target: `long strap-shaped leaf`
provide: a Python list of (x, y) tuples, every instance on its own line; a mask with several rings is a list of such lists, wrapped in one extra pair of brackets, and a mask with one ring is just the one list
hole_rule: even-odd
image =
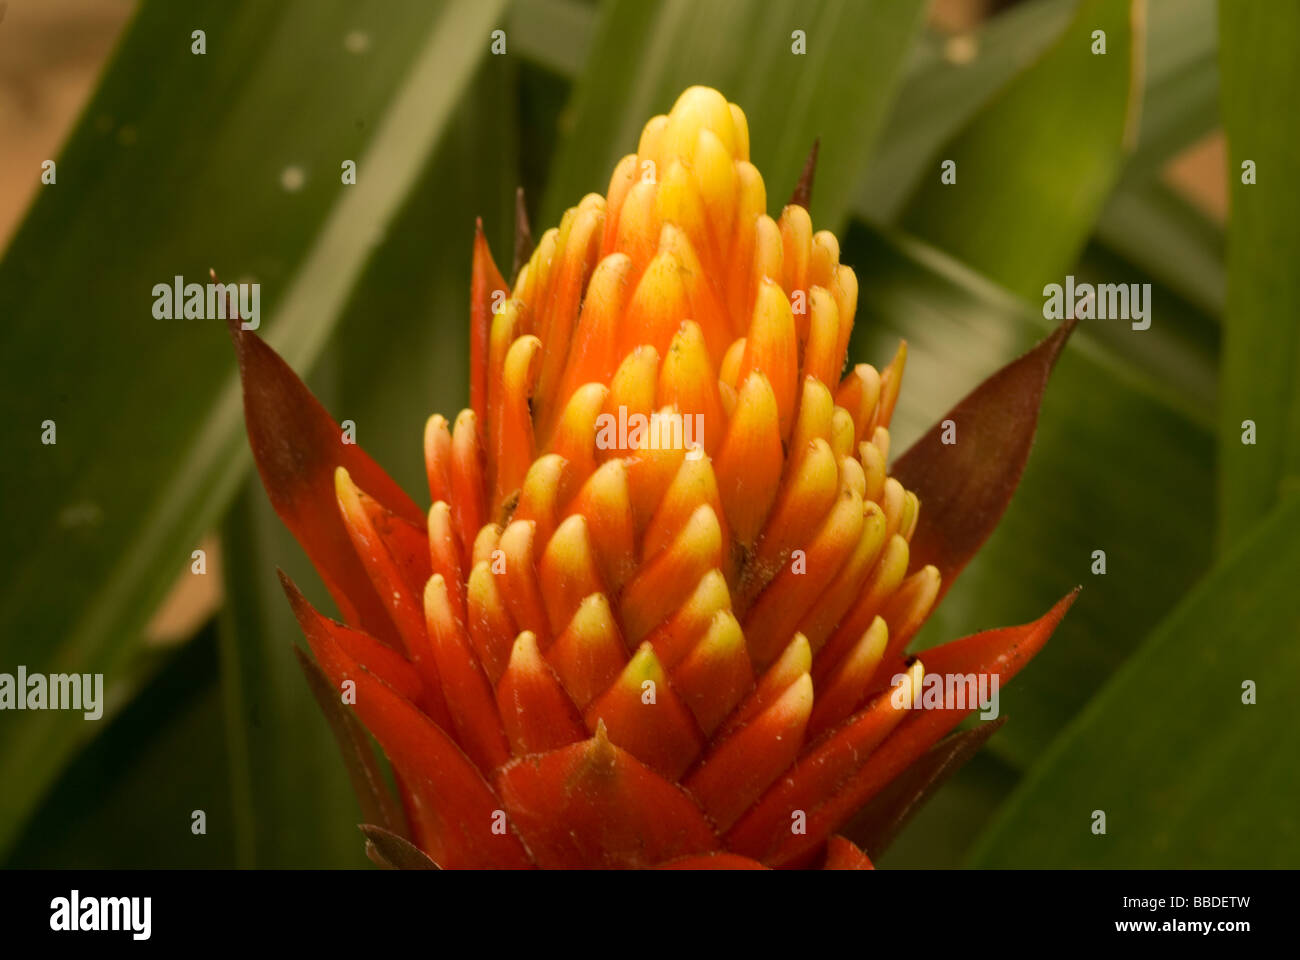
[(1228, 283), (1221, 376), (1219, 471), (1221, 497), (1218, 530), (1220, 546), (1233, 544), (1277, 503), (1283, 490), (1300, 488), (1300, 251), (1300, 191), (1297, 187), (1296, 129), (1292, 118), (1300, 91), (1300, 63), (1294, 54), (1300, 39), (1300, 5), (1223, 2), (1220, 8), (1222, 91), (1221, 105), (1229, 151), (1230, 221), (1228, 231)]
[[(1046, 283), (1060, 283), (1084, 245), (1136, 134), (1144, 47), (1140, 5), (1127, 0), (1083, 0), (1065, 34), (1038, 62), (1021, 74), (951, 142), (937, 152), (931, 169), (901, 219), (908, 230), (949, 252), (1020, 295), (1037, 299)], [(943, 162), (951, 162), (955, 181), (941, 177)]]
[(1295, 708), (1295, 678), (1300, 675), (1300, 592), (1295, 585), (1300, 567), (1300, 496), (1292, 496), (1242, 540), (1145, 642), (1036, 765), (977, 844), (972, 859), (976, 865), (998, 867), (1293, 867), (1300, 859), (1300, 833), (1296, 825), (1296, 798), (1300, 793), (1300, 715)]
[[(299, 370), (309, 367), (345, 304), (374, 241), (386, 227), (440, 136), (467, 80), (489, 47), (466, 37), (487, 37), (504, 0), (384, 5), (383, 27), (368, 31), (366, 57), (349, 54), (343, 40), (357, 27), (358, 5), (351, 1), (280, 3), (145, 4), (58, 163), (58, 184), (45, 189), (0, 266), (0, 355), (14, 360), (3, 439), (6, 450), (37, 450), (23, 470), (4, 472), (4, 499), (24, 505), (6, 518), (12, 549), (4, 552), (0, 620), (0, 661), (47, 671), (104, 672), (107, 702), (120, 702), (132, 683), (127, 664), (150, 614), (204, 532), (212, 527), (247, 467), (237, 387), (218, 323), (152, 318), (150, 289), (179, 275), (200, 283), (213, 266), (228, 280), (262, 282), (262, 329)], [(14, 716), (0, 727), (0, 769), (23, 771), (0, 791), (0, 850), (4, 849), (76, 744), (97, 729), (69, 712), (37, 711)], [(328, 67), (304, 77), (303, 49), (328, 50)], [(59, 443), (42, 447), (30, 428), (54, 419)], [(190, 35), (202, 20), (207, 32), (207, 54), (192, 55)], [(341, 184), (339, 163), (356, 159), (357, 184)]]

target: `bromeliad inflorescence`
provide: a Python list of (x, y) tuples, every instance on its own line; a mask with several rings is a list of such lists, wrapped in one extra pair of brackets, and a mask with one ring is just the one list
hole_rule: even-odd
[(434, 415), (423, 438), (432, 507), (426, 514), (338, 428), (287, 366), (255, 334), (234, 328), (251, 445), (272, 504), (308, 552), (339, 607), (344, 624), (322, 617), (287, 580), (286, 589), (320, 668), (387, 752), (402, 798), (398, 830), (440, 866), (870, 866), (865, 853), (835, 831), (958, 724), (975, 704), (911, 710), (925, 671), (1009, 679), (1047, 640), (1073, 595), (1031, 625), (972, 635), (908, 659), (904, 650), (952, 579), (988, 535), (1015, 487), (1030, 446), (1041, 392), (1068, 325), (981, 386), (948, 416), (967, 436), (955, 446), (928, 434), (889, 471), (889, 425), (904, 374), (905, 348), (880, 372), (865, 363), (844, 370), (859, 288), (831, 232), (815, 232), (806, 207), (795, 202), (771, 219), (763, 179), (750, 161), (746, 116), (715, 90), (693, 87), (645, 127), (637, 151), (617, 164), (606, 196), (588, 195), (543, 236), (509, 289), (478, 232), (471, 288), (471, 399), (453, 423)]

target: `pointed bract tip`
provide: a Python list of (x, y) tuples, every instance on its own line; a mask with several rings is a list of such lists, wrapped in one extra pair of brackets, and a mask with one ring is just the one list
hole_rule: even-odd
[(515, 241), (512, 274), (512, 284), (518, 277), (520, 270), (532, 255), (534, 248), (534, 244), (527, 212), (524, 188), (519, 186), (516, 192), (515, 215)]
[(312, 641), (312, 635), (311, 626), (319, 615), (297, 585), (283, 569), (277, 568), (277, 574), (282, 588), (288, 600), (291, 609), (310, 645)]
[(276, 572), (281, 586), (289, 600), (292, 606), (296, 608), (303, 598), (301, 591), (296, 584), (282, 568), (277, 567)]
[(819, 136), (814, 142), (790, 199), (789, 204), (800, 206), (806, 210), (810, 209), (811, 199), (820, 142)]
[(1047, 368), (1049, 372), (1053, 369), (1068, 340), (1076, 328), (1078, 323), (1077, 318), (1072, 317), (1064, 320), (1046, 337), (1035, 346), (1030, 352), (1043, 351), (1047, 358)]
[(588, 742), (587, 759), (592, 766), (612, 770), (616, 762), (616, 747), (609, 738), (607, 729), (603, 718), (599, 718), (596, 727), (591, 738)]
[[(242, 368), (244, 353), (243, 349), (244, 343), (244, 329), (239, 317), (237, 306), (228, 293), (225, 313), (226, 325), (236, 351), (236, 357)], [(210, 281), (214, 284), (220, 284), (214, 267), (209, 267), (209, 273)]]

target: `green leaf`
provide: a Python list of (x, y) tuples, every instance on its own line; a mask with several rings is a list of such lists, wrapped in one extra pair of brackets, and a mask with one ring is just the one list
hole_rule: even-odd
[(1216, 318), (1222, 315), (1224, 299), (1223, 237), (1221, 228), (1160, 180), (1170, 158), (1215, 128), (1219, 90), (1217, 9), (1214, 0), (1153, 0), (1147, 4), (1147, 58), (1137, 146), (1097, 224), (1097, 239), (1129, 262), (1141, 268), (1207, 315)]
[(1121, 183), (1110, 199), (1097, 224), (1096, 239), (1129, 263), (1142, 269), (1207, 316), (1216, 319), (1223, 315), (1225, 296), (1224, 238), (1222, 229), (1159, 179)]
[[(1078, 583), (1085, 588), (1051, 641), (1003, 697), (1010, 722), (987, 748), (1021, 769), (1035, 759), (1209, 564), (1211, 532), (1204, 518), (1212, 515), (1212, 423), (1191, 419), (1176, 397), (1134, 363), (1098, 343), (1094, 322), (1080, 324), (1055, 367), (1039, 418), (1038, 433), (1020, 484), (997, 530), (958, 579), (913, 645), (917, 650), (980, 630), (1028, 620)], [(843, 240), (843, 260), (857, 271), (861, 289), (851, 357), (880, 365), (892, 356), (899, 337), (908, 339), (908, 364), (891, 430), (893, 451), (903, 451), (971, 388), (1046, 335), (1053, 325), (1019, 300), (935, 249), (854, 226)], [(1093, 550), (1107, 551), (1107, 575), (1093, 575)]]
[(1042, 0), (1038, 2), (1017, 4), (994, 16), (970, 34), (957, 38), (929, 31), (918, 43), (883, 129), (869, 169), (859, 187), (856, 213), (878, 223), (892, 222), (919, 181), (930, 170), (927, 161), (1021, 71), (1034, 62), (1065, 29), (1072, 15), (1073, 0)]
[[(363, 275), (311, 380), (316, 393), (335, 417), (355, 422), (358, 442), (422, 503), (427, 500), (422, 441), (424, 420), (436, 410), (452, 418), (466, 400), (468, 293), (474, 220), (481, 213), (498, 257), (509, 256), (517, 153), (512, 112), (516, 75), (507, 59), (485, 63), (451, 118), (446, 139), (426, 166)], [(357, 806), (345, 766), (309, 686), (294, 660), (294, 645), (302, 635), (275, 575), (281, 566), (323, 611), (333, 606), (302, 550), (272, 511), (256, 475), (249, 477), (235, 512), (223, 528), (230, 556), (240, 558), (240, 567), (229, 571), (222, 644), (236, 807), (241, 813), (241, 853), (258, 866), (357, 866), (364, 863), (364, 844), (354, 830), (360, 818), (381, 823)]]
[(1146, 179), (1157, 175), (1167, 160), (1214, 128), (1219, 84), (1216, 57), (1218, 34), (1215, 0), (1147, 0), (1145, 7), (1146, 58), (1143, 71), (1145, 89), (1141, 108), (1137, 147), (1124, 174), (1126, 180)]
[(1078, 283), (1102, 284), (1121, 279), (1126, 283), (1151, 284), (1150, 299), (1156, 319), (1146, 331), (1133, 331), (1128, 322), (1085, 321), (1097, 345), (1122, 364), (1129, 367), (1191, 422), (1211, 427), (1217, 415), (1218, 358), (1221, 328), (1218, 318), (1201, 310), (1178, 295), (1180, 287), (1164, 285), (1156, 275), (1145, 273), (1133, 262), (1116, 253), (1110, 246), (1096, 240), (1090, 242), (1079, 262), (1071, 270)]
[[(63, 770), (5, 861), (5, 867), (24, 869), (131, 869), (230, 868), (236, 866), (236, 833), (227, 784), (220, 691), (216, 682), (218, 656), (215, 623), (207, 623), (185, 647), (170, 652), (130, 702), (105, 724), (106, 729)], [(196, 832), (195, 811), (203, 811), (202, 832)]]
[[(733, 0), (723, 3), (671, 0), (655, 5), (634, 0), (615, 0), (601, 9), (586, 66), (577, 79), (567, 118), (568, 125), (542, 209), (542, 223), (558, 222), (559, 214), (589, 191), (604, 192), (617, 159), (636, 150), (642, 125), (654, 114), (667, 112), (683, 89), (695, 83), (715, 86), (747, 113), (751, 138), (751, 158), (767, 182), (769, 205), (784, 203), (795, 184), (814, 139), (821, 137), (821, 153), (811, 211), (816, 224), (837, 230), (849, 208), (854, 186), (870, 153), (925, 5), (917, 0), (765, 0)], [(806, 54), (792, 53), (792, 32), (805, 31)]]
[(595, 17), (591, 5), (580, 0), (516, 0), (511, 7), (507, 30), (509, 42), (516, 43), (515, 50), (535, 63), (561, 74), (574, 75), (581, 69), (591, 43)]
[[(371, 251), (444, 130), (504, 3), (351, 2), (144, 4), (58, 162), (58, 183), (44, 188), (0, 267), (0, 355), (6, 357), (11, 406), (4, 419), (4, 446), (19, 463), (3, 477), (11, 541), (24, 547), (5, 553), (0, 601), (0, 662), (25, 663), (31, 670), (104, 672), (109, 702), (120, 702), (130, 688), (129, 660), (147, 620), (203, 532), (210, 529), (247, 468), (233, 361), (221, 322), (152, 319), (152, 287), (177, 275), (201, 283), (212, 266), (227, 280), (255, 279), (262, 284), (263, 333), (301, 370), (316, 357)], [(52, 711), (13, 718), (0, 727), (0, 768), (24, 772), (0, 794), (0, 851), (5, 847), (90, 725)], [(357, 160), (357, 185), (342, 186), (338, 172), (343, 159)], [(191, 54), (191, 30), (206, 30), (206, 55)], [(39, 442), (44, 420), (57, 422), (57, 446)]]
[[(1157, 179), (1168, 159), (1213, 127), (1218, 93), (1217, 28), (1214, 0), (1154, 0), (1147, 4), (1147, 58), (1138, 139), (1117, 187), (1098, 219), (1095, 239), (1166, 287), (1159, 294), (1172, 293), (1214, 318), (1222, 313), (1224, 278), (1222, 230)], [(931, 161), (941, 145), (963, 127), (1028, 64), (1060, 36), (1072, 16), (1073, 0), (1045, 0), (1015, 5), (992, 17), (969, 35), (957, 37), (931, 33), (920, 41), (858, 194), (855, 213), (877, 223), (893, 223), (918, 181), (932, 171)]]
[(221, 681), (235, 830), (240, 867), (311, 868), (364, 865), (363, 845), (358, 842), (352, 825), (364, 816), (326, 721), (294, 657), (295, 641), (301, 634), (275, 579), (274, 564), (310, 576), (312, 571), (291, 539), (279, 535), (279, 524), (262, 491), (247, 484), (222, 528), (224, 552), (226, 601), (220, 617)]
[[(1300, 6), (1223, 2), (1221, 9), (1222, 112), (1228, 141), (1231, 215), (1228, 230), (1228, 283), (1221, 389), (1219, 465), (1220, 503), (1218, 533), (1221, 546), (1232, 543), (1269, 511), (1286, 489), (1294, 489), (1300, 479), (1300, 297), (1300, 195), (1295, 182), (1295, 129), (1288, 120), (1300, 95), (1300, 64), (1294, 54), (1300, 32)], [(1255, 424), (1255, 444), (1242, 442), (1247, 419)], [(1254, 163), (1256, 183), (1243, 183), (1245, 163)]]
[[(1136, 130), (1144, 36), (1128, 0), (1084, 0), (1069, 28), (1047, 54), (1020, 75), (951, 142), (941, 149), (901, 219), (908, 231), (941, 248), (1020, 295), (1037, 299), (1045, 283), (1059, 282), (1080, 253), (1116, 178)], [(955, 183), (941, 183), (941, 162), (955, 162)], [(1105, 31), (1105, 55), (1093, 54), (1095, 30)]]
[[(1073, 13), (1074, 0), (1040, 0), (1014, 5), (992, 17), (969, 34), (957, 36), (930, 32), (919, 42), (881, 136), (868, 173), (862, 180), (855, 209), (860, 215), (879, 223), (892, 223), (943, 143), (958, 133), (989, 101), (1061, 36)], [(1217, 28), (1214, 0), (1150, 0), (1146, 6), (1147, 60), (1143, 74), (1144, 92), (1136, 147), (1124, 171), (1124, 180), (1136, 187), (1151, 179), (1170, 157), (1213, 127), (1218, 87), (1216, 56)]]
[[(1292, 867), (1300, 856), (1300, 827), (1294, 814), (1300, 779), (1295, 759), (1300, 750), (1300, 726), (1294, 706), (1294, 678), (1300, 674), (1300, 591), (1295, 590), (1295, 571), (1300, 568), (1300, 497), (1292, 496), (1234, 547), (1077, 718), (1032, 771), (980, 841), (972, 858), (977, 865), (999, 867)], [(1092, 833), (1096, 810), (1106, 812), (1106, 834)], [(1258, 690), (1247, 703), (1246, 682)]]

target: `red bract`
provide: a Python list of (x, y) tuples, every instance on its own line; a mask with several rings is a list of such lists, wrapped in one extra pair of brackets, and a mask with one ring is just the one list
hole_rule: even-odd
[(383, 790), (338, 704), (345, 702), (384, 748), (399, 783), (404, 819), (378, 798), (367, 806), (387, 819), (366, 833), (374, 856), (395, 866), (425, 863), (405, 837), (441, 867), (630, 867), (713, 868), (820, 865), (836, 869), (870, 868), (866, 854), (835, 832), (971, 712), (974, 703), (909, 710), (927, 672), (1012, 677), (1044, 644), (1074, 598), (1072, 593), (1035, 623), (968, 636), (907, 660), (902, 653), (948, 584), (996, 525), (1025, 465), (1044, 386), (1069, 326), (992, 378), (948, 414), (964, 431), (957, 445), (928, 434), (888, 474), (889, 424), (904, 373), (905, 348), (882, 371), (859, 363), (842, 376), (859, 291), (832, 233), (814, 232), (806, 207), (794, 203), (770, 219), (762, 177), (749, 162), (746, 117), (714, 90), (694, 87), (644, 129), (637, 152), (618, 164), (606, 198), (590, 194), (543, 237), (509, 289), (478, 233), (471, 286), (471, 406), (453, 421), (431, 417), (423, 440), (432, 505), (426, 516), (331, 420), (290, 369), (257, 336), (234, 327), (251, 447), (274, 507), (311, 556), (341, 610), (345, 625), (322, 617), (286, 579), (286, 590), (321, 671), (323, 695), (363, 795)]

